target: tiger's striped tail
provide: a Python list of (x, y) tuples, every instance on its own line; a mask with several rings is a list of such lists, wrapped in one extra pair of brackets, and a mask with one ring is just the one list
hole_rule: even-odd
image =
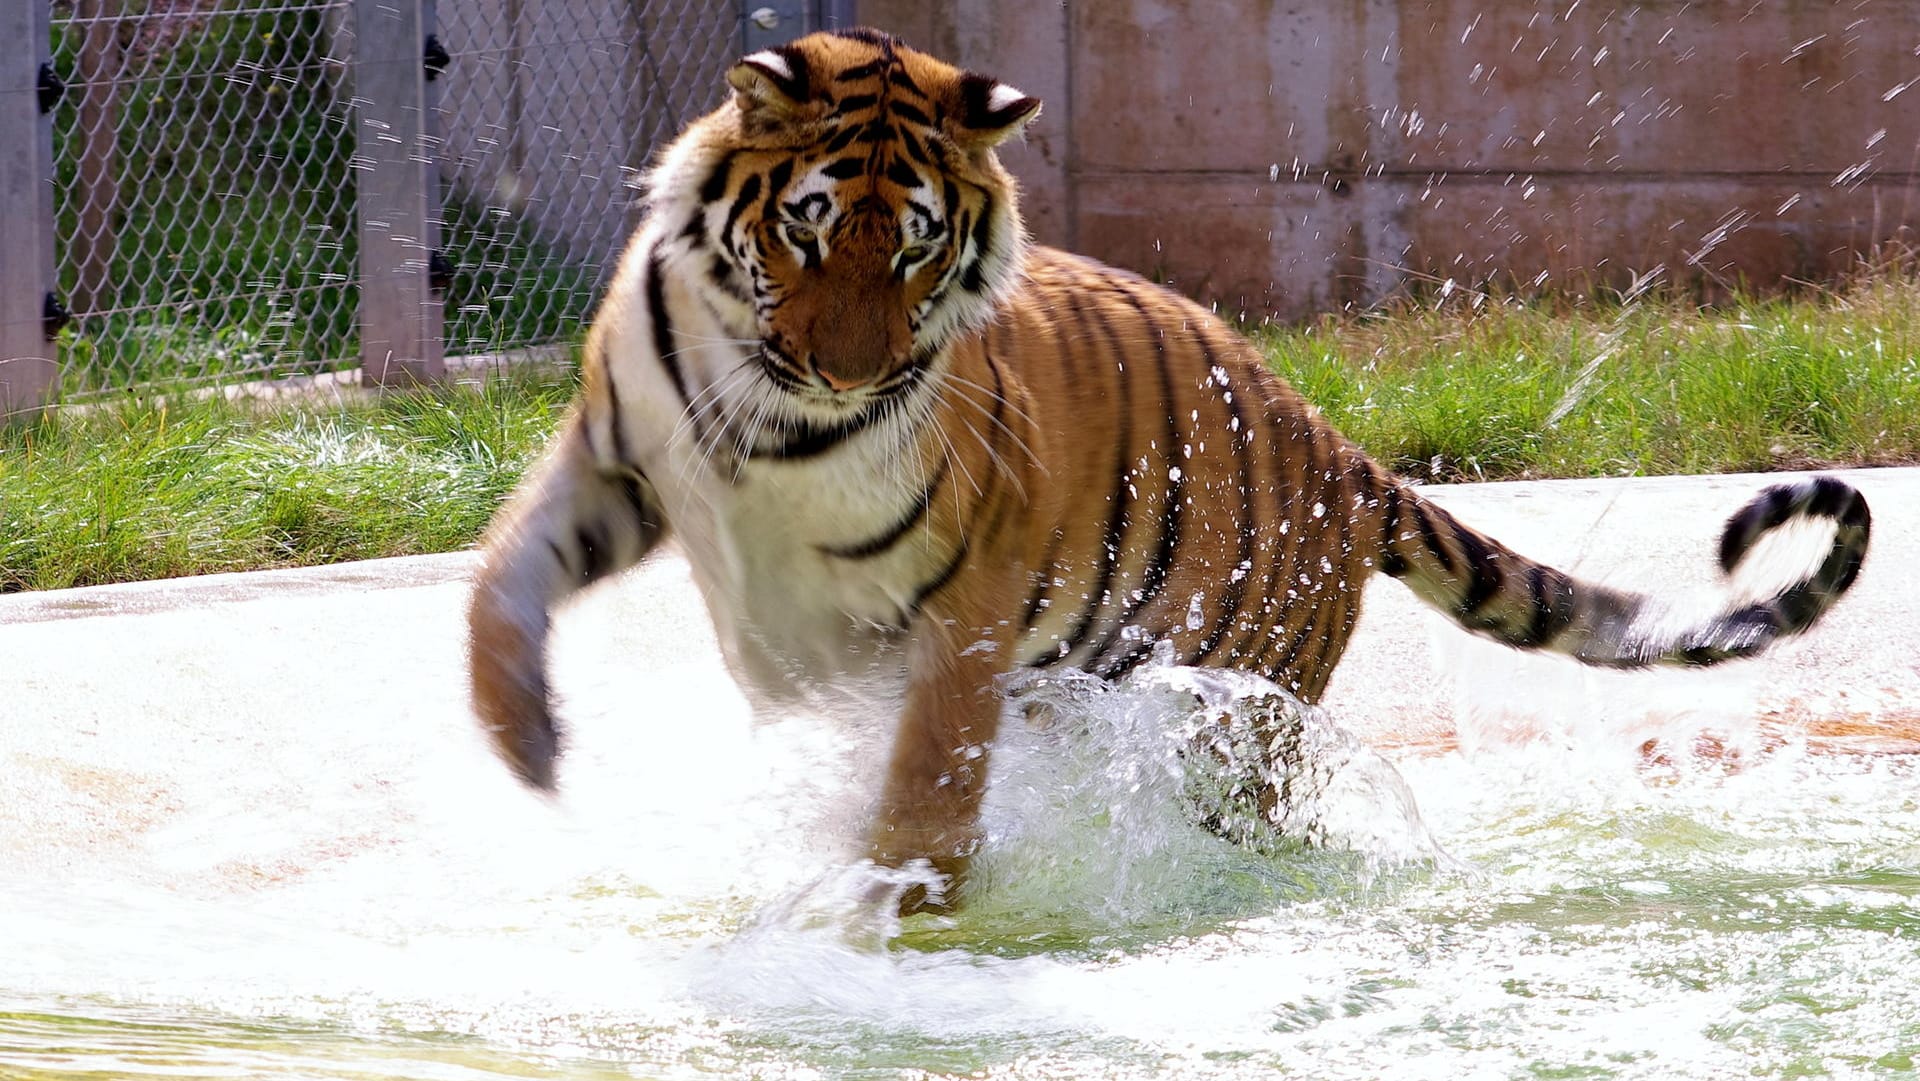
[(1589, 583), (1519, 555), (1465, 525), (1389, 475), (1381, 473), (1382, 571), (1407, 583), (1416, 594), (1472, 632), (1514, 647), (1557, 652), (1598, 667), (1635, 668), (1657, 665), (1702, 666), (1756, 654), (1778, 640), (1807, 631), (1853, 584), (1868, 549), (1871, 519), (1865, 499), (1857, 490), (1835, 477), (1821, 476), (1768, 487), (1730, 517), (1721, 540), (1719, 558), (1722, 571), (1731, 575), (1761, 538), (1790, 523), (1814, 520), (1831, 522), (1835, 535), (1819, 567), (1761, 600), (1731, 606), (1708, 620), (1678, 629), (1654, 618), (1656, 607), (1647, 596)]
[(583, 418), (576, 414), (545, 460), (523, 480), (481, 544), (484, 555), (468, 611), (471, 693), (475, 713), (503, 759), (528, 786), (551, 791), (561, 736), (551, 714), (545, 668), (545, 648), (552, 610), (571, 594), (642, 559), (665, 534), (666, 523), (656, 491), (638, 471), (606, 472), (594, 459)]

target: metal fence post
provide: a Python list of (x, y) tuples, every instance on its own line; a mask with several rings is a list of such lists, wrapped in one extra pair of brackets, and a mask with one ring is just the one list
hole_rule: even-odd
[(358, 143), (354, 159), (359, 221), (361, 358), (365, 385), (406, 385), (436, 381), (444, 377), (442, 297), (433, 286), (439, 250), (442, 210), (438, 186), (438, 141), (434, 126), (433, 78), (445, 64), (445, 52), (433, 59), (428, 44), (435, 24), (433, 0), (354, 0), (354, 92)]
[(815, 30), (853, 26), (853, 12), (850, 0), (741, 0), (742, 28), (741, 51), (748, 53), (785, 43)]
[(49, 400), (56, 386), (57, 365), (50, 335), (58, 308), (55, 293), (53, 186), (51, 118), (59, 84), (50, 62), (49, 5), (43, 2), (0, 4), (0, 421), (34, 413)]

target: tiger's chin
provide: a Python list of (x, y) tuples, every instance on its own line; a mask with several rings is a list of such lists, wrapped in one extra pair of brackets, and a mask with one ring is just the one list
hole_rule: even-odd
[(776, 381), (775, 392), (798, 417), (813, 424), (838, 424), (854, 419), (882, 404), (893, 395), (867, 387), (841, 391), (811, 386), (795, 387)]

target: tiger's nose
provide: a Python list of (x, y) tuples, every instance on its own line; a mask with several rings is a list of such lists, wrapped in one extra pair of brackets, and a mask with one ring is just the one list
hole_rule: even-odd
[(873, 377), (869, 375), (848, 377), (838, 374), (831, 369), (820, 365), (816, 359), (813, 365), (814, 371), (834, 393), (843, 393), (862, 387), (873, 381)]

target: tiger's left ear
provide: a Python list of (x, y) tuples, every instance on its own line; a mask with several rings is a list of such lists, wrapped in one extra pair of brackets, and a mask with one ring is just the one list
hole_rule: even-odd
[(984, 75), (968, 72), (962, 75), (957, 85), (957, 100), (948, 115), (947, 132), (954, 142), (969, 149), (990, 149), (1022, 133), (1026, 125), (1038, 116), (1043, 103), (1016, 88)]
[(727, 80), (735, 90), (737, 104), (751, 127), (775, 127), (797, 118), (811, 97), (812, 78), (806, 55), (799, 48), (781, 46), (746, 55), (729, 70)]

